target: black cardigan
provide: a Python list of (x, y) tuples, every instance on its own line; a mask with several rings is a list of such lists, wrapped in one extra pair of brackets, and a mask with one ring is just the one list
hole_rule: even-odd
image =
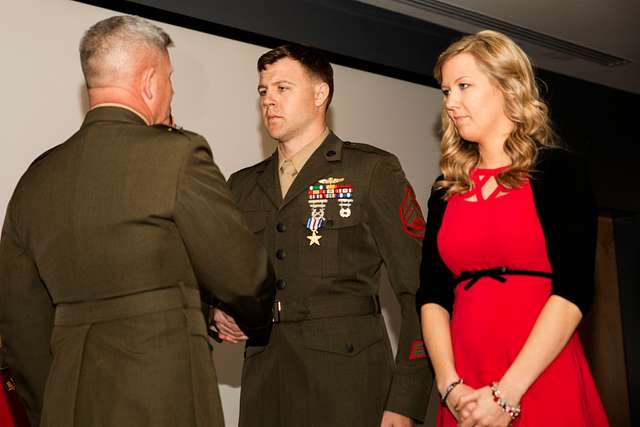
[[(597, 232), (597, 211), (586, 169), (574, 155), (563, 149), (541, 149), (530, 180), (535, 205), (545, 239), (547, 251), (552, 270), (552, 293), (573, 302), (585, 314), (591, 306), (593, 295), (595, 259)], [(446, 190), (432, 190), (428, 203), (428, 216), (422, 250), (421, 279), (416, 301), (418, 314), (425, 303), (437, 303), (451, 313), (453, 306), (455, 277), (442, 261), (437, 246), (437, 237), (447, 205), (442, 198)], [(441, 175), (436, 181), (441, 180)]]

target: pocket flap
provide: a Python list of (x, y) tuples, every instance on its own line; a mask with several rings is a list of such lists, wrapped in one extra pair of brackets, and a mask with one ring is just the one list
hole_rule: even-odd
[[(369, 316), (360, 319), (346, 318), (340, 319), (340, 322), (333, 322), (334, 319), (329, 319), (325, 325), (317, 324), (310, 328), (305, 328), (303, 332), (304, 342), (305, 347), (308, 349), (339, 354), (346, 356), (354, 356), (383, 339), (385, 333), (371, 317)], [(365, 319), (368, 320), (365, 322), (358, 322)]]
[[(360, 205), (351, 206), (348, 216), (341, 216), (339, 213), (339, 209), (336, 205), (334, 212), (333, 207), (326, 209), (326, 216), (321, 229), (338, 229), (355, 226), (360, 223)], [(303, 223), (306, 228), (308, 218), (305, 218)]]

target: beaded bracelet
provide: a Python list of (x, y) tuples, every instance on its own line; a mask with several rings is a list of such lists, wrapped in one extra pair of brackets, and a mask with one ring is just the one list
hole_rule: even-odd
[(497, 382), (491, 382), (490, 388), (492, 393), (493, 399), (500, 407), (500, 408), (510, 416), (512, 421), (516, 420), (519, 416), (521, 412), (521, 408), (519, 403), (515, 405), (510, 405), (506, 400), (501, 397), (501, 393), (497, 386)]
[(446, 404), (446, 400), (448, 396), (456, 386), (457, 386), (464, 383), (462, 378), (461, 378), (457, 380), (448, 385), (441, 399), (441, 404)]

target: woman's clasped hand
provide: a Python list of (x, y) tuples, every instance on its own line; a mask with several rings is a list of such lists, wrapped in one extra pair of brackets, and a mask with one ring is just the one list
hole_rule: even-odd
[(466, 386), (466, 388), (460, 392), (460, 396), (451, 396), (455, 402), (455, 405), (447, 405), (457, 419), (460, 426), (465, 427), (479, 426), (488, 427), (502, 427), (509, 426), (512, 421), (511, 416), (500, 407), (494, 399), (489, 385), (476, 390)]

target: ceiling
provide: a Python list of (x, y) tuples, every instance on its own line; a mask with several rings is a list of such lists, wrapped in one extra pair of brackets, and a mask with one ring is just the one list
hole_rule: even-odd
[[(524, 48), (538, 67), (569, 76), (638, 94), (640, 94), (640, 0), (439, 0), (356, 0), (364, 3), (406, 15), (466, 33), (493, 27), (509, 34)], [(620, 65), (605, 65), (597, 61), (607, 57), (603, 54), (626, 61)]]

